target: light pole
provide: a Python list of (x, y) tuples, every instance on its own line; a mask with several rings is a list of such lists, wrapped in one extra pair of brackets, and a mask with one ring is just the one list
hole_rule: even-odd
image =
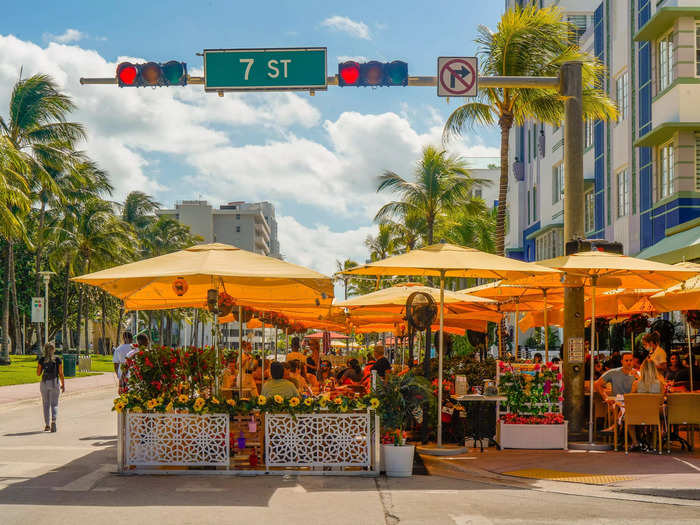
[(49, 309), (49, 296), (48, 292), (50, 279), (52, 275), (55, 275), (55, 272), (51, 271), (43, 271), (38, 273), (43, 277), (45, 288), (44, 313), (44, 344), (48, 343), (48, 331)]

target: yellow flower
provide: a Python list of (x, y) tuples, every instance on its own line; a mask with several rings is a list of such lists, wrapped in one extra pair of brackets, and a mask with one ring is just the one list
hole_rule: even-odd
[(379, 407), (380, 403), (378, 399), (377, 398), (373, 398), (371, 399), (370, 400), (370, 405), (372, 409), (375, 409)]
[(262, 395), (259, 395), (257, 401), (259, 406), (260, 405), (265, 405), (267, 401), (266, 397)]
[(125, 405), (123, 402), (119, 401), (115, 403), (115, 410), (120, 413), (122, 412), (125, 406)]
[(193, 407), (196, 411), (197, 411), (201, 410), (204, 406), (205, 405), (205, 401), (203, 398), (199, 397), (195, 400)]
[(152, 410), (159, 405), (160, 405), (160, 402), (156, 399), (150, 399), (147, 403), (147, 409)]
[(300, 403), (300, 402), (299, 398), (295, 397), (293, 397), (289, 400), (289, 404), (291, 407), (295, 407), (299, 405)]
[(189, 399), (189, 397), (185, 394), (180, 394), (177, 399), (179, 403), (187, 403)]
[(338, 397), (336, 399), (335, 397), (334, 403), (337, 405), (341, 405), (343, 402), (342, 398)]
[(319, 405), (321, 408), (325, 408), (327, 404), (327, 398), (323, 397), (322, 396), (319, 400)]
[(308, 407), (312, 406), (313, 402), (313, 399), (309, 397), (308, 397), (304, 400), (304, 404)]
[(346, 412), (348, 411), (348, 407), (346, 406), (341, 406), (340, 409), (341, 412)]
[(212, 403), (217, 405), (221, 403), (220, 402), (216, 397), (212, 397), (211, 400)]
[(172, 401), (166, 405), (165, 410), (166, 408), (166, 412), (173, 412), (174, 410)]
[(232, 407), (236, 405), (236, 401), (232, 399), (227, 399), (226, 402), (228, 405)]
[(275, 395), (273, 399), (274, 399), (275, 403), (280, 404), (282, 404), (284, 400), (282, 396), (278, 395)]
[(366, 407), (367, 406), (363, 403), (359, 401), (358, 401), (356, 405), (356, 409), (359, 410), (364, 410)]
[(142, 413), (143, 411), (141, 407), (140, 406), (136, 406), (131, 409), (132, 414), (133, 413)]

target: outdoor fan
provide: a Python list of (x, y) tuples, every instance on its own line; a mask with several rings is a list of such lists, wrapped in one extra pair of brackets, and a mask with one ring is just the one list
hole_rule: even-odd
[(423, 292), (414, 292), (408, 298), (406, 304), (406, 319), (410, 327), (418, 331), (422, 331), (427, 329), (434, 323), (438, 311), (437, 306), (432, 296)]
[(466, 334), (469, 342), (472, 347), (476, 348), (480, 348), (486, 344), (486, 334), (484, 333), (472, 330), (467, 330)]

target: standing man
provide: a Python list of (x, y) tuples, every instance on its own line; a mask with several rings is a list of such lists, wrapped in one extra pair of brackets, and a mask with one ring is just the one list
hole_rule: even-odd
[(133, 350), (133, 334), (127, 331), (123, 333), (123, 344), (119, 345), (114, 351), (113, 356), (113, 362), (114, 370), (118, 377), (120, 390), (123, 387), (122, 383), (125, 383), (126, 375), (122, 365), (124, 365), (127, 357), (127, 354)]
[(301, 351), (300, 346), (300, 339), (297, 335), (291, 339), (291, 351), (287, 354), (286, 358), (286, 362), (289, 362), (293, 360), (299, 360), (300, 362), (304, 362), (305, 358)]

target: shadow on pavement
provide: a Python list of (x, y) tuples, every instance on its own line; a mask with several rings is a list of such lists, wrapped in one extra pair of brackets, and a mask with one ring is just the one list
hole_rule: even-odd
[(639, 488), (632, 488), (628, 489), (613, 489), (613, 492), (619, 493), (643, 495), (652, 496), (674, 498), (693, 500), (700, 501), (700, 489), (667, 489), (653, 488), (649, 489)]
[(41, 434), (42, 434), (46, 431), (27, 431), (29, 432), (9, 433), (4, 434), (5, 437), (17, 437), (34, 435)]

